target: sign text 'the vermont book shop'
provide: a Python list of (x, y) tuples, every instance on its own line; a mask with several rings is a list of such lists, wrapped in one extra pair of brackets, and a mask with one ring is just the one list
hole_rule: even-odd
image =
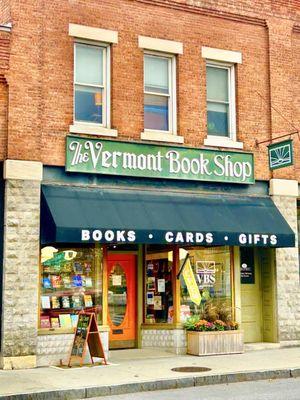
[(71, 172), (93, 173), (124, 176), (192, 180), (250, 184), (254, 184), (254, 171), (253, 154), (247, 153), (222, 151), (181, 147), (172, 147), (168, 146), (115, 141), (68, 136), (66, 147), (66, 171)]

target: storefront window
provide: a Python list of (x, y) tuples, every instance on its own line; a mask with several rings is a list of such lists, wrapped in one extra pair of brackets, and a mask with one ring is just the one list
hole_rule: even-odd
[[(180, 261), (180, 266), (186, 259), (186, 264), (180, 275), (181, 293), (181, 302), (180, 319), (182, 323), (188, 317), (195, 314), (199, 315), (204, 319), (216, 319), (214, 314), (226, 313), (231, 315), (232, 309), (231, 267), (231, 256), (229, 247), (226, 246), (222, 247), (215, 247), (207, 248), (203, 247), (181, 248), (179, 253)], [(190, 273), (193, 279), (187, 279)], [(193, 280), (194, 288), (191, 282)]]
[(172, 322), (173, 298), (172, 284), (173, 256), (173, 251), (167, 248), (160, 248), (157, 246), (147, 246), (146, 260), (145, 273), (146, 271), (145, 280), (145, 323), (165, 323)]
[(102, 323), (102, 249), (91, 247), (81, 248), (71, 247), (57, 248), (50, 246), (41, 249), (41, 288), (40, 311), (40, 328), (71, 328), (76, 326), (79, 311), (83, 310), (96, 313), (98, 323)]

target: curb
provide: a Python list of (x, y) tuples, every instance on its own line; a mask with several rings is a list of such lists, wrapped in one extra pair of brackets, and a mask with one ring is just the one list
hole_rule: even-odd
[(300, 377), (300, 368), (267, 370), (257, 371), (249, 371), (233, 373), (212, 375), (165, 379), (150, 381), (144, 381), (133, 383), (87, 387), (80, 389), (73, 389), (57, 390), (6, 395), (0, 395), (0, 399), (11, 400), (63, 400), (80, 399), (132, 393), (150, 391), (173, 389), (190, 387), (243, 382), (250, 381), (274, 379), (278, 379), (295, 378)]

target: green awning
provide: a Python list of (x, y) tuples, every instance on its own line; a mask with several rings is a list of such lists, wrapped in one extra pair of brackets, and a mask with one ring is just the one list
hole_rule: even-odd
[(83, 187), (57, 186), (43, 185), (42, 190), (42, 206), (41, 229), (42, 243), (84, 243), (89, 242), (112, 243), (133, 243), (164, 244), (169, 243), (207, 245), (228, 245), (274, 247), (295, 247), (295, 234), (269, 197), (232, 196), (220, 194), (206, 195), (162, 191), (158, 192), (144, 190), (104, 189)]

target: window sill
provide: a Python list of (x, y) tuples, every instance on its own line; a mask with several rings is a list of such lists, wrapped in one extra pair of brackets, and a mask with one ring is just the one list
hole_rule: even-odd
[(114, 129), (111, 129), (100, 126), (96, 124), (76, 123), (72, 125), (70, 125), (69, 129), (70, 133), (78, 133), (85, 134), (98, 135), (112, 137), (117, 137), (118, 135), (118, 131)]
[(210, 135), (205, 138), (204, 141), (204, 145), (218, 147), (222, 147), (239, 149), (243, 149), (243, 144), (242, 142), (238, 142), (226, 137), (216, 136)]
[(144, 140), (173, 143), (182, 144), (184, 143), (184, 139), (183, 136), (180, 136), (168, 133), (161, 131), (157, 131), (145, 130), (145, 131), (141, 133), (141, 139)]

